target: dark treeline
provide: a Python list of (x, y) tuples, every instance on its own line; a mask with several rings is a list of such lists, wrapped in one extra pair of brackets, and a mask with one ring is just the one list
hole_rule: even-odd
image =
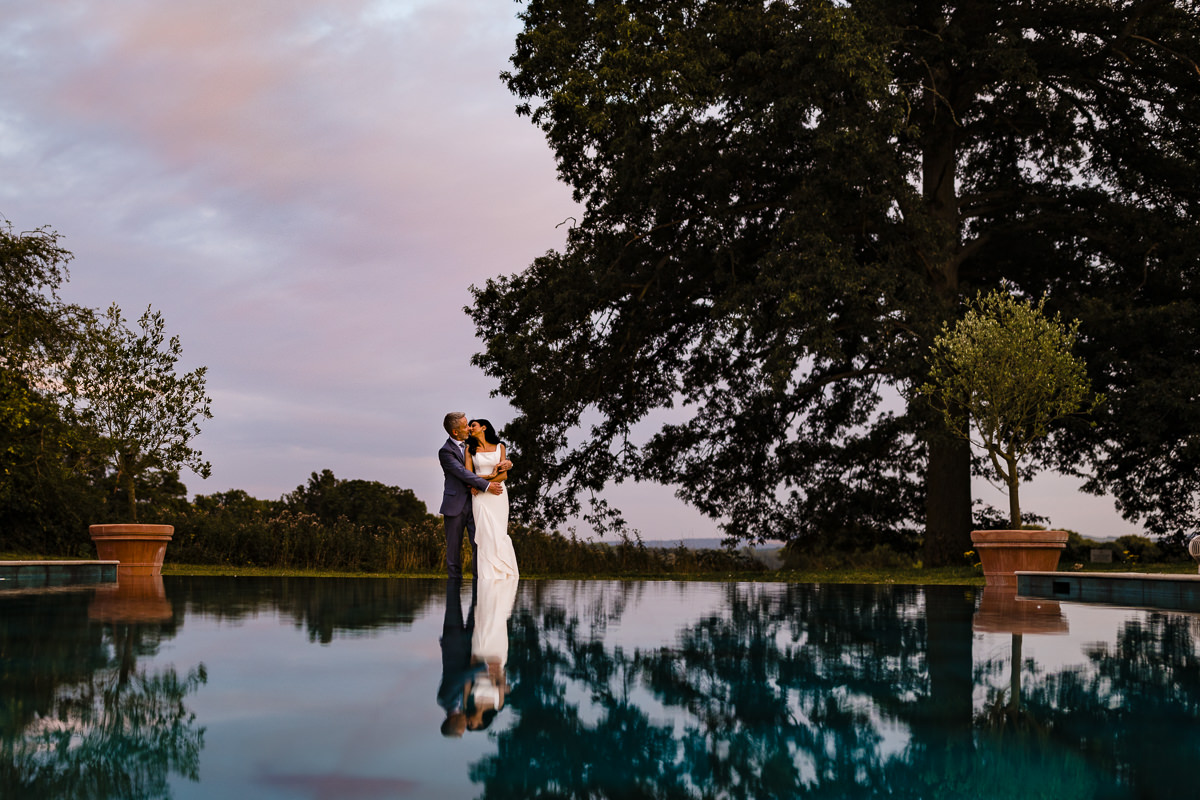
[[(176, 473), (162, 474), (138, 493), (142, 521), (174, 525), (176, 531), (167, 552), (167, 563), (398, 573), (438, 573), (444, 568), (445, 543), (442, 523), (411, 490), (362, 479), (340, 479), (327, 469), (312, 473), (307, 483), (276, 500), (262, 500), (238, 489), (187, 499), (186, 488)], [(650, 548), (634, 537), (613, 546), (515, 523), (510, 530), (523, 569), (529, 574), (546, 574), (718, 572), (763, 569), (757, 562), (742, 554), (728, 551)], [(0, 551), (56, 556), (94, 557), (95, 551), (87, 532), (88, 524), (125, 521), (126, 498), (110, 477), (101, 475), (92, 480), (74, 480), (69, 504), (57, 515), (24, 525), (6, 524), (0, 536)]]
[[(167, 554), (167, 562), (398, 573), (441, 573), (445, 563), (445, 540), (441, 518), (429, 513), (412, 491), (365, 480), (339, 480), (326, 469), (278, 501), (259, 501), (240, 491), (198, 497), (191, 503), (175, 508), (171, 521), (177, 530)], [(650, 548), (634, 538), (612, 546), (516, 523), (509, 527), (519, 561), (525, 574), (557, 574), (711, 572), (763, 568), (743, 554), (723, 551), (689, 551), (681, 546), (672, 550)], [(470, 570), (470, 548), (465, 548), (465, 562)]]

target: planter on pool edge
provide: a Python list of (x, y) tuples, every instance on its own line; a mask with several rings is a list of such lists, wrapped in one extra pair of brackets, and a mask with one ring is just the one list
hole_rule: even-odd
[(89, 533), (96, 546), (99, 560), (115, 560), (119, 562), (118, 576), (151, 576), (160, 575), (167, 544), (173, 536), (173, 526), (150, 524), (102, 524), (89, 526)]
[(971, 540), (982, 563), (986, 585), (1016, 587), (1016, 571), (1055, 571), (1062, 551), (1065, 547), (1068, 536), (1067, 531), (1021, 530), (981, 530), (971, 532)]

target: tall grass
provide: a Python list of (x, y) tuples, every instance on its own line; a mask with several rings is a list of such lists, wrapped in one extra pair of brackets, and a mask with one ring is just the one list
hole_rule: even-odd
[(168, 560), (180, 563), (377, 572), (431, 572), (441, 568), (445, 557), (445, 542), (440, 522), (432, 518), (397, 529), (354, 525), (342, 517), (332, 524), (322, 523), (315, 515), (290, 511), (239, 519), (216, 511), (191, 512), (171, 518), (176, 530), (168, 551)]

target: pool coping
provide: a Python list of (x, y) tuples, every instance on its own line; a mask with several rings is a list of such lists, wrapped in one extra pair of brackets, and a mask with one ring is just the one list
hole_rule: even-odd
[(1200, 575), (1168, 574), (1017, 571), (1017, 595), (1047, 599), (1156, 610), (1200, 611)]
[(119, 561), (79, 560), (28, 560), (24, 561), (0, 561), (0, 592), (8, 593), (30, 589), (91, 587), (117, 582)]

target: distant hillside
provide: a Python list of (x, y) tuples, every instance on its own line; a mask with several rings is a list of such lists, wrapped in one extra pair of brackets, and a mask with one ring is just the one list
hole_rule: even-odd
[[(719, 537), (711, 537), (709, 538), (688, 538), (680, 539), (648, 540), (644, 539), (643, 543), (646, 547), (671, 549), (678, 547), (681, 541), (685, 548), (693, 550), (706, 549), (723, 549), (723, 539)], [(782, 547), (783, 541), (770, 541), (763, 545), (755, 546), (755, 550), (773, 550)], [(604, 542), (610, 544), (619, 544), (618, 540), (605, 539)]]

